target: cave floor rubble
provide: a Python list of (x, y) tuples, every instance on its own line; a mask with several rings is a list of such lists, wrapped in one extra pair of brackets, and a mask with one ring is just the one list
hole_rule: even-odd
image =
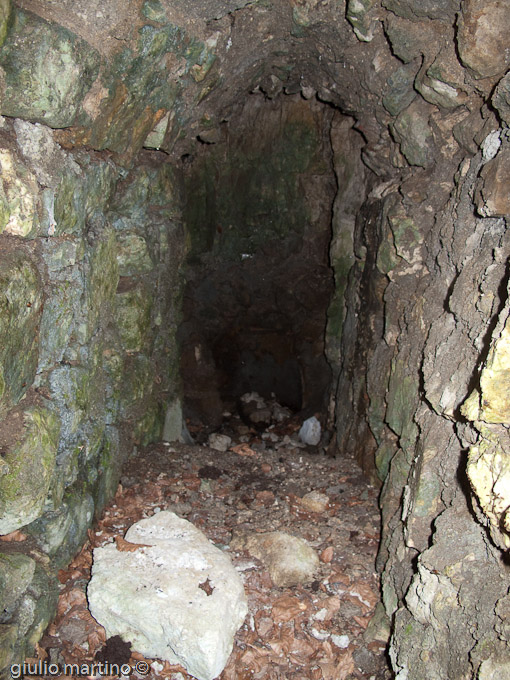
[[(379, 538), (380, 517), (377, 505), (378, 489), (370, 485), (353, 459), (326, 456), (320, 448), (298, 446), (292, 420), (273, 427), (265, 434), (240, 426), (238, 431), (228, 430), (233, 443), (224, 453), (204, 445), (157, 443), (142, 449), (126, 463), (115, 498), (105, 509), (83, 549), (67, 569), (59, 572), (61, 590), (57, 615), (36, 648), (36, 656), (28, 663), (85, 664), (100, 660), (132, 665), (131, 678), (191, 680), (184, 668), (145, 658), (110, 639), (88, 612), (86, 590), (90, 575), (93, 548), (118, 539), (132, 524), (161, 510), (170, 510), (193, 523), (217, 546), (228, 553), (243, 578), (250, 611), (235, 638), (234, 649), (219, 680), (387, 680), (392, 677), (385, 654), (387, 633), (380, 611), (379, 579), (374, 567)], [(319, 555), (320, 567), (311, 581), (291, 587), (276, 587), (263, 563), (247, 552), (228, 549), (234, 536), (275, 531), (285, 532), (306, 540)], [(119, 677), (102, 675), (100, 668), (87, 677)], [(146, 663), (148, 674), (140, 673)]]

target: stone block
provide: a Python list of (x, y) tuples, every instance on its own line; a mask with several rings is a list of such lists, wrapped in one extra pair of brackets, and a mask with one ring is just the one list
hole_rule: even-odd
[(51, 412), (40, 407), (27, 410), (24, 415), (26, 429), (24, 437), (6, 453), (5, 460), (10, 470), (0, 478), (0, 534), (7, 534), (28, 524), (36, 519), (42, 514), (47, 495), (50, 488), (54, 471), (60, 428), (60, 420)]
[(8, 28), (8, 22), (11, 10), (11, 0), (0, 0), (0, 47), (4, 41), (7, 34)]
[(231, 547), (235, 549), (246, 549), (255, 557), (261, 560), (268, 570), (272, 580), (278, 587), (290, 587), (302, 583), (311, 581), (319, 565), (319, 559), (315, 551), (303, 539), (278, 531), (248, 536), (238, 536), (231, 542)]
[(2, 171), (0, 181), (0, 233), (26, 238), (32, 238), (40, 234), (39, 214), (41, 199), (36, 177), (32, 171), (21, 161), (17, 152), (6, 146), (0, 150), (0, 165)]
[(62, 568), (66, 566), (72, 558), (80, 549), (86, 540), (87, 536), (87, 530), (91, 523), (94, 513), (94, 504), (90, 494), (85, 492), (79, 487), (68, 491), (66, 501), (54, 512), (45, 512), (43, 516), (27, 527), (28, 533), (32, 534), (44, 553), (51, 556), (55, 565)]
[(126, 290), (119, 290), (115, 298), (115, 318), (123, 349), (132, 352), (141, 352), (152, 336), (151, 331), (151, 315), (153, 302), (151, 294), (142, 284), (135, 284), (134, 288), (130, 287)]
[(118, 249), (117, 256), (120, 276), (132, 276), (148, 272), (155, 267), (150, 256), (145, 238), (139, 234), (129, 231), (122, 231), (117, 234)]
[(479, 188), (475, 195), (478, 211), (481, 215), (488, 217), (494, 217), (510, 215), (510, 194), (509, 190), (510, 182), (510, 146), (501, 150), (493, 159), (488, 161), (484, 166), (480, 174), (481, 180)]
[(31, 582), (35, 571), (36, 564), (34, 559), (20, 553), (14, 553), (12, 554), (0, 554), (0, 599), (2, 606), (5, 615), (9, 616), (12, 608), (25, 591)]
[(38, 330), (43, 300), (42, 285), (37, 268), (30, 258), (18, 251), (5, 254), (0, 260), (0, 336), (2, 340), (0, 346), (0, 414), (22, 398), (33, 381), (36, 371), (38, 359)]
[(124, 539), (132, 544), (127, 546), (110, 544), (94, 550), (94, 561), (91, 580), (88, 587), (88, 599), (91, 613), (105, 628), (108, 636), (119, 635), (145, 656), (182, 664), (197, 680), (211, 680), (221, 673), (232, 650), (234, 635), (246, 616), (247, 605), (242, 582), (227, 556), (214, 546), (195, 526), (171, 512), (165, 511), (132, 525)]
[(4, 68), (6, 86), (1, 108), (1, 114), (44, 123), (52, 127), (61, 128), (72, 125), (82, 100), (98, 74), (100, 58), (96, 50), (69, 30), (55, 23), (50, 23), (33, 14), (15, 8), (12, 26), (0, 51), (0, 65)]
[(459, 15), (457, 37), (458, 50), (462, 63), (470, 69), (475, 78), (480, 79), (503, 74), (510, 64), (510, 56), (508, 48), (508, 27), (510, 23), (510, 3), (506, 0), (465, 0), (462, 4), (462, 9)]
[(429, 118), (433, 107), (422, 100), (417, 99), (410, 104), (398, 117), (392, 125), (392, 132), (395, 138), (399, 142), (401, 151), (410, 165), (425, 167), (429, 167), (433, 164), (435, 155), (434, 142), (431, 128), (429, 124)]
[(416, 96), (416, 92), (414, 89), (414, 82), (418, 65), (413, 61), (398, 68), (387, 78), (387, 88), (383, 97), (383, 104), (386, 110), (392, 115), (397, 115), (403, 110), (408, 107)]
[(501, 80), (496, 88), (492, 101), (504, 122), (508, 125), (510, 125), (510, 71)]
[(379, 4), (378, 0), (348, 0), (347, 5), (346, 16), (353, 29), (356, 36), (360, 41), (369, 42), (373, 39), (375, 30), (378, 23), (378, 19), (377, 10), (379, 10)]

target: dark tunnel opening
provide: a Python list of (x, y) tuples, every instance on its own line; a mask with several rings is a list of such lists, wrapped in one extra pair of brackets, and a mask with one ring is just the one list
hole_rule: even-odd
[(255, 392), (267, 399), (271, 398), (295, 412), (326, 414), (332, 383), (332, 371), (326, 356), (328, 313), (334, 290), (334, 274), (330, 264), (333, 206), (337, 190), (331, 140), (332, 108), (297, 96), (282, 95), (272, 100), (258, 93), (250, 95), (221, 131), (221, 137), (214, 144), (200, 145), (196, 156), (185, 163), (185, 212), (190, 240), (183, 305), (183, 321), (179, 332), (185, 416), (213, 427), (219, 425), (224, 410), (231, 411), (244, 393)]

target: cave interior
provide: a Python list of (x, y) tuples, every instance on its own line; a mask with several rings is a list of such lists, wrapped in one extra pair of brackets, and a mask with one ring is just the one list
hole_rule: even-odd
[(7, 602), (0, 617), (1, 671), (30, 654), (55, 612), (58, 570), (65, 568), (87, 540), (87, 532), (116, 492), (123, 466), (137, 450), (162, 439), (180, 440), (183, 422), (215, 433), (248, 391), (277, 401), (302, 420), (316, 414), (327, 434), (327, 456), (355, 458), (369, 485), (380, 488), (381, 539), (377, 561), (382, 603), (391, 631), (387, 652), (396, 680), (509, 678), (510, 606), (508, 551), (510, 547), (510, 321), (509, 278), (510, 86), (508, 32), (509, 0), (148, 0), (142, 1), (0, 0), (0, 536), (0, 592)]

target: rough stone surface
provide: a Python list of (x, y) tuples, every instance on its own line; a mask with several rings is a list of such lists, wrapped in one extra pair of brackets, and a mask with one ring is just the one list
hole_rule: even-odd
[(52, 484), (57, 452), (60, 424), (56, 415), (46, 409), (34, 408), (29, 411), (16, 413), (18, 420), (24, 419), (27, 427), (25, 437), (4, 457), (7, 468), (0, 479), (0, 534), (7, 534), (34, 521), (42, 514), (48, 492)]
[(304, 421), (299, 431), (299, 437), (302, 442), (308, 445), (315, 446), (319, 444), (321, 437), (321, 425), (318, 419), (314, 415), (312, 417)]
[(329, 498), (327, 495), (317, 491), (311, 491), (303, 496), (300, 500), (300, 503), (305, 510), (312, 512), (323, 512), (327, 509), (329, 502)]
[(496, 88), (493, 98), (493, 102), (500, 114), (504, 122), (508, 125), (510, 125), (510, 73), (507, 73), (499, 82)]
[(278, 531), (263, 534), (235, 537), (230, 545), (234, 549), (245, 549), (264, 563), (275, 585), (285, 587), (296, 585), (311, 581), (319, 565), (319, 559), (316, 553), (303, 539)]
[(141, 547), (122, 551), (114, 544), (95, 549), (92, 577), (88, 587), (88, 597), (91, 613), (106, 629), (108, 636), (118, 635), (132, 643), (132, 648), (147, 656), (182, 664), (197, 680), (212, 680), (221, 673), (231, 653), (234, 635), (247, 614), (247, 605), (242, 582), (227, 556), (211, 544), (203, 534), (189, 522), (168, 511), (164, 511), (131, 526), (124, 540)]
[(54, 127), (64, 127), (72, 124), (85, 95), (92, 84), (99, 70), (99, 54), (76, 35), (61, 26), (48, 23), (35, 15), (15, 8), (12, 28), (0, 52), (0, 63), (5, 73), (5, 90), (2, 103), (2, 112), (6, 115), (22, 117)]
[(504, 216), (510, 214), (510, 198), (508, 190), (508, 186), (510, 181), (510, 145), (506, 144), (497, 154), (496, 157), (488, 161), (484, 166), (481, 172), (481, 185), (479, 189), (477, 204), (478, 210), (480, 214), (488, 217), (495, 216)]
[[(0, 481), (17, 470), (31, 480), (48, 463), (30, 495), (25, 516), (54, 573), (85, 532), (78, 515), (91, 516), (115, 490), (122, 461), (136, 445), (160, 438), (168, 405), (184, 396), (183, 405), (217, 426), (225, 400), (256, 389), (266, 398), (283, 385), (289, 407), (327, 414), (327, 429), (336, 432), (328, 451), (357, 456), (370, 479), (381, 484), (382, 539), (379, 559), (385, 606), (393, 627), (389, 650), (395, 672), (402, 678), (504, 676), (508, 657), (507, 577), (499, 571), (510, 523), (505, 511), (508, 450), (505, 334), (508, 294), (508, 126), (510, 119), (508, 61), (508, 0), (398, 0), (330, 2), (112, 1), (106, 4), (1, 0), (0, 5), (0, 307)], [(0, 626), (3, 667), (29, 653), (53, 605), (51, 589), (40, 587), (37, 616), (32, 595), (19, 598)], [(36, 458), (22, 450), (32, 426), (15, 420), (21, 407), (43, 412), (56, 423), (50, 457)], [(182, 396), (178, 377), (180, 351), (184, 368), (196, 375)], [(187, 287), (183, 302), (182, 264), (187, 255)], [(464, 533), (474, 539), (469, 550), (457, 544)], [(475, 576), (460, 579), (467, 563)], [(4, 507), (12, 527), (16, 512)], [(457, 562), (447, 562), (454, 544)], [(489, 589), (479, 579), (491, 573)]]
[(227, 451), (231, 444), (232, 440), (229, 436), (216, 433), (212, 433), (214, 434), (209, 435), (209, 445), (210, 447), (219, 451)]
[(506, 27), (510, 20), (510, 3), (506, 0), (495, 0), (491, 1), (481, 0), (467, 0), (462, 3), (462, 8), (459, 18), (457, 39), (460, 58), (464, 64), (472, 70), (476, 78), (484, 78), (504, 73), (510, 64), (510, 56), (508, 52), (507, 32)]

